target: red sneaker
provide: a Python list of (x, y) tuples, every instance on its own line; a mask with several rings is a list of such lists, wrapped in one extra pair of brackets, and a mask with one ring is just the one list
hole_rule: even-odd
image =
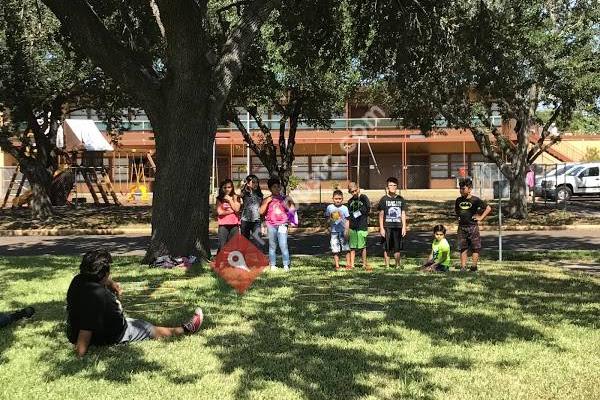
[(197, 332), (202, 324), (203, 320), (203, 312), (201, 308), (197, 308), (194, 314), (190, 320), (182, 325), (183, 329), (188, 333), (193, 333)]

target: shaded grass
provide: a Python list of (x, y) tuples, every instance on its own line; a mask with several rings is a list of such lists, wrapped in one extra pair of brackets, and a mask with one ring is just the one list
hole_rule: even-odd
[(244, 296), (239, 296), (213, 274), (189, 275), (182, 271), (149, 269), (138, 265), (138, 258), (116, 258), (113, 275), (125, 286), (124, 308), (157, 324), (174, 325), (188, 317), (197, 304), (203, 305), (207, 318), (201, 334), (172, 340), (93, 349), (83, 360), (76, 359), (64, 335), (64, 295), (79, 261), (69, 257), (0, 258), (0, 309), (12, 309), (32, 304), (38, 311), (32, 320), (0, 330), (0, 398), (22, 399), (135, 398), (172, 398), (311, 399), (539, 399), (544, 398), (587, 399), (600, 397), (597, 383), (600, 378), (600, 279), (582, 274), (570, 274), (544, 263), (562, 257), (598, 257), (600, 252), (569, 253), (539, 255), (539, 259), (511, 261), (501, 264), (484, 260), (481, 273), (424, 274), (416, 271), (417, 259), (405, 259), (405, 270), (379, 269), (370, 274), (362, 271), (330, 272), (330, 258), (308, 257), (299, 259), (291, 273), (264, 273)]
[[(28, 209), (8, 209), (0, 210), (0, 230), (23, 229), (110, 229), (130, 227), (150, 227), (152, 212), (151, 206), (97, 206), (89, 204), (76, 208), (64, 207), (55, 209), (56, 215), (44, 221), (32, 221)], [(586, 208), (580, 204), (576, 207), (571, 206), (564, 212), (563, 205), (550, 202), (546, 204), (540, 203), (533, 208), (529, 205), (529, 216), (527, 220), (503, 219), (503, 226), (556, 226), (582, 224), (600, 224), (600, 216), (597, 208)], [(455, 225), (454, 201), (407, 200), (410, 207), (407, 214), (408, 222), (412, 230), (430, 230), (431, 220), (446, 225)], [(328, 222), (322, 215), (327, 204), (301, 204), (298, 210), (301, 228), (328, 228)], [(498, 225), (498, 201), (491, 201), (492, 211), (482, 225)], [(375, 202), (369, 217), (369, 226), (378, 227), (378, 215)], [(210, 227), (216, 230), (217, 224), (214, 215), (210, 215)], [(506, 207), (503, 215), (507, 215)], [(213, 205), (210, 213), (214, 212)]]

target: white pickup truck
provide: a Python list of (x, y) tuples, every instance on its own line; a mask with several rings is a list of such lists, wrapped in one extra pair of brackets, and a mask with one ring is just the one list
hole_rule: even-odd
[(574, 195), (600, 195), (600, 162), (595, 163), (587, 163), (578, 165), (577, 167), (571, 168), (563, 174), (556, 176), (548, 176), (543, 180), (541, 185), (544, 193), (547, 196), (562, 201), (568, 200)]

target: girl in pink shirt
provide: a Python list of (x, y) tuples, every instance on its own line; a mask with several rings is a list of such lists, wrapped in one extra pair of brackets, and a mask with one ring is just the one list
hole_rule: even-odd
[(219, 185), (219, 193), (216, 202), (217, 218), (219, 227), (218, 228), (218, 232), (219, 252), (227, 242), (234, 236), (239, 233), (240, 216), (239, 215), (241, 204), (239, 196), (235, 192), (234, 185), (231, 179), (226, 179)]
[(287, 241), (289, 220), (288, 213), (295, 210), (295, 205), (291, 199), (281, 194), (281, 184), (279, 179), (271, 178), (268, 182), (268, 187), (272, 194), (264, 199), (260, 208), (260, 213), (265, 216), (269, 241), (269, 259), (271, 270), (276, 270), (276, 251), (278, 244), (282, 255), (283, 267), (285, 271), (289, 271), (290, 258)]

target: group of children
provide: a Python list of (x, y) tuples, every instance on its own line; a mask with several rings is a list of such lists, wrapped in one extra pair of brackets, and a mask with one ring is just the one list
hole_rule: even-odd
[[(268, 197), (263, 195), (258, 178), (254, 175), (248, 175), (239, 195), (235, 191), (234, 183), (228, 178), (220, 184), (216, 203), (219, 250), (236, 234), (240, 233), (259, 247), (263, 245), (261, 227), (264, 219), (268, 241), (269, 264), (272, 271), (277, 269), (276, 250), (280, 249), (284, 271), (290, 271), (290, 256), (288, 246), (288, 227), (297, 225), (296, 205), (292, 199), (283, 195), (281, 183), (277, 178), (269, 179), (267, 185), (271, 193)], [(357, 252), (362, 260), (363, 269), (372, 270), (367, 259), (367, 242), (371, 202), (355, 182), (348, 184), (349, 201), (344, 205), (344, 193), (338, 189), (333, 192), (332, 203), (325, 208), (325, 216), (329, 224), (330, 244), (336, 270), (340, 269), (340, 258), (345, 258), (345, 269), (351, 269), (355, 267)], [(476, 271), (481, 245), (478, 223), (487, 217), (492, 208), (483, 201), (472, 195), (472, 179), (464, 178), (459, 182), (460, 194), (455, 203), (455, 211), (458, 222), (458, 242), (461, 270)], [(377, 202), (379, 235), (384, 248), (384, 266), (389, 267), (392, 257), (396, 267), (401, 267), (400, 258), (407, 229), (407, 202), (398, 192), (398, 179), (391, 177), (386, 180), (385, 195)], [(430, 257), (422, 267), (423, 271), (447, 271), (451, 265), (449, 244), (445, 237), (447, 231), (443, 225), (436, 225), (433, 230), (434, 237)], [(472, 254), (472, 264), (467, 268), (469, 250)]]
[[(367, 261), (367, 249), (366, 240), (368, 233), (370, 202), (367, 196), (360, 193), (360, 189), (356, 183), (349, 183), (348, 190), (351, 197), (346, 205), (343, 205), (343, 194), (340, 189), (333, 192), (333, 203), (327, 206), (325, 213), (330, 225), (330, 246), (334, 259), (334, 269), (340, 270), (340, 255), (345, 252), (346, 262), (346, 269), (353, 269), (355, 262), (356, 251), (361, 251), (363, 267), (367, 270), (372, 270)], [(476, 271), (481, 245), (478, 223), (486, 218), (492, 208), (483, 201), (472, 195), (472, 179), (464, 178), (459, 183), (460, 195), (455, 202), (455, 211), (458, 221), (458, 241), (460, 253), (460, 270), (467, 270), (468, 252), (472, 252), (472, 264), (468, 267), (468, 271)], [(386, 180), (386, 193), (380, 200), (377, 207), (378, 211), (379, 232), (384, 248), (384, 266), (389, 267), (391, 257), (393, 256), (396, 268), (400, 266), (400, 253), (403, 248), (403, 241), (407, 231), (406, 214), (407, 207), (406, 200), (397, 193), (398, 183), (397, 178), (391, 177)], [(442, 225), (436, 225), (433, 230), (434, 237), (431, 254), (422, 267), (422, 271), (448, 271), (451, 265), (450, 246), (446, 238), (446, 228)]]

